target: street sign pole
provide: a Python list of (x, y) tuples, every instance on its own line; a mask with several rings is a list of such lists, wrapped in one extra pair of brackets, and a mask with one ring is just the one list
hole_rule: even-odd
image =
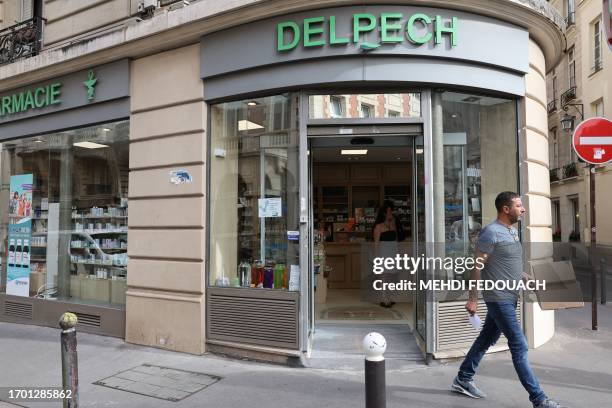
[(598, 330), (597, 288), (596, 269), (594, 260), (594, 256), (596, 251), (596, 210), (595, 201), (596, 197), (595, 182), (595, 164), (589, 164), (589, 179), (590, 201), (591, 236), (590, 254), (591, 264), (591, 275), (592, 319), (592, 330)]
[(596, 189), (595, 182), (596, 170), (595, 166), (612, 162), (612, 122), (607, 119), (595, 117), (585, 120), (578, 125), (575, 130), (572, 139), (572, 143), (574, 150), (579, 158), (588, 163), (589, 175), (590, 215), (590, 249), (591, 281), (592, 325), (592, 330), (598, 330), (597, 301), (597, 266), (594, 259), (596, 252)]

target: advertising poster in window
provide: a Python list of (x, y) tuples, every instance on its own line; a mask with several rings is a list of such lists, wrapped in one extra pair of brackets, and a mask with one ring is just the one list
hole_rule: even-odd
[(32, 198), (33, 176), (32, 174), (10, 176), (10, 185), (8, 240), (9, 246), (8, 250), (7, 271), (7, 286), (6, 293), (11, 295), (24, 296), (29, 296), (30, 274), (30, 249), (32, 222), (31, 218), (32, 210)]

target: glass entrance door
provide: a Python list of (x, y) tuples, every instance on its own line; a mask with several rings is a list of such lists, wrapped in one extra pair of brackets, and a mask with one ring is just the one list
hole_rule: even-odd
[[(324, 130), (319, 128), (309, 128), (308, 151), (303, 160), (308, 163), (308, 188), (305, 196), (309, 204), (308, 223), (310, 227), (309, 263), (308, 330), (312, 335), (315, 322), (349, 325), (358, 320), (370, 320), (376, 324), (398, 323), (389, 320), (403, 320), (415, 331), (417, 291), (406, 292), (393, 300), (398, 303), (390, 309), (380, 306), (379, 294), (365, 293), (375, 277), (370, 265), (365, 264), (363, 256), (376, 247), (373, 238), (379, 209), (384, 205), (391, 204), (396, 222), (397, 253), (415, 254), (418, 238), (425, 240), (423, 196), (417, 200), (417, 190), (423, 195), (422, 149), (417, 153), (415, 146), (416, 135), (366, 134), (350, 137), (335, 134), (321, 135)], [(367, 146), (357, 146), (365, 139), (370, 139)]]

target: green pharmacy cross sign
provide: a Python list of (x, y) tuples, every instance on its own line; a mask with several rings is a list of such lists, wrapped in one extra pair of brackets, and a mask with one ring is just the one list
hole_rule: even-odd
[[(61, 103), (62, 82), (58, 82), (60, 81), (32, 88), (6, 95), (0, 97), (0, 118), (5, 118), (20, 113), (42, 109), (49, 106), (58, 105)], [(87, 100), (91, 101), (95, 99), (95, 93), (98, 80), (94, 71), (90, 69), (87, 74), (87, 78), (83, 83), (86, 92)]]
[[(402, 24), (403, 14), (399, 12), (395, 13), (381, 13), (379, 18), (372, 14), (366, 13), (357, 13), (352, 15), (352, 34), (348, 37), (339, 37), (336, 31), (336, 16), (325, 17), (321, 16), (303, 19), (302, 27), (294, 21), (281, 22), (277, 24), (277, 52), (287, 52), (296, 48), (303, 38), (303, 47), (321, 47), (327, 45), (345, 45), (351, 43), (359, 44), (360, 48), (364, 50), (370, 50), (378, 48), (383, 44), (401, 43), (406, 40), (415, 45), (419, 46), (433, 41), (436, 45), (442, 42), (443, 35), (449, 35), (451, 47), (457, 46), (458, 32), (458, 17), (452, 17), (448, 25), (439, 14), (433, 18), (420, 12), (409, 16), (405, 24)], [(362, 42), (361, 37), (376, 30), (379, 32), (378, 42)]]
[(94, 99), (95, 97), (95, 87), (97, 84), (97, 78), (93, 70), (89, 70), (87, 80), (83, 82), (87, 90), (87, 99), (90, 101)]

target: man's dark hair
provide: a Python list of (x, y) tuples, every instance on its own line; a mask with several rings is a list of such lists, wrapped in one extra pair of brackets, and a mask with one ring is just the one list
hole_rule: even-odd
[(498, 212), (498, 213), (502, 211), (503, 207), (506, 206), (510, 207), (512, 205), (512, 201), (516, 198), (520, 198), (520, 195), (514, 192), (509, 191), (505, 191), (498, 194), (495, 200), (495, 206)]

